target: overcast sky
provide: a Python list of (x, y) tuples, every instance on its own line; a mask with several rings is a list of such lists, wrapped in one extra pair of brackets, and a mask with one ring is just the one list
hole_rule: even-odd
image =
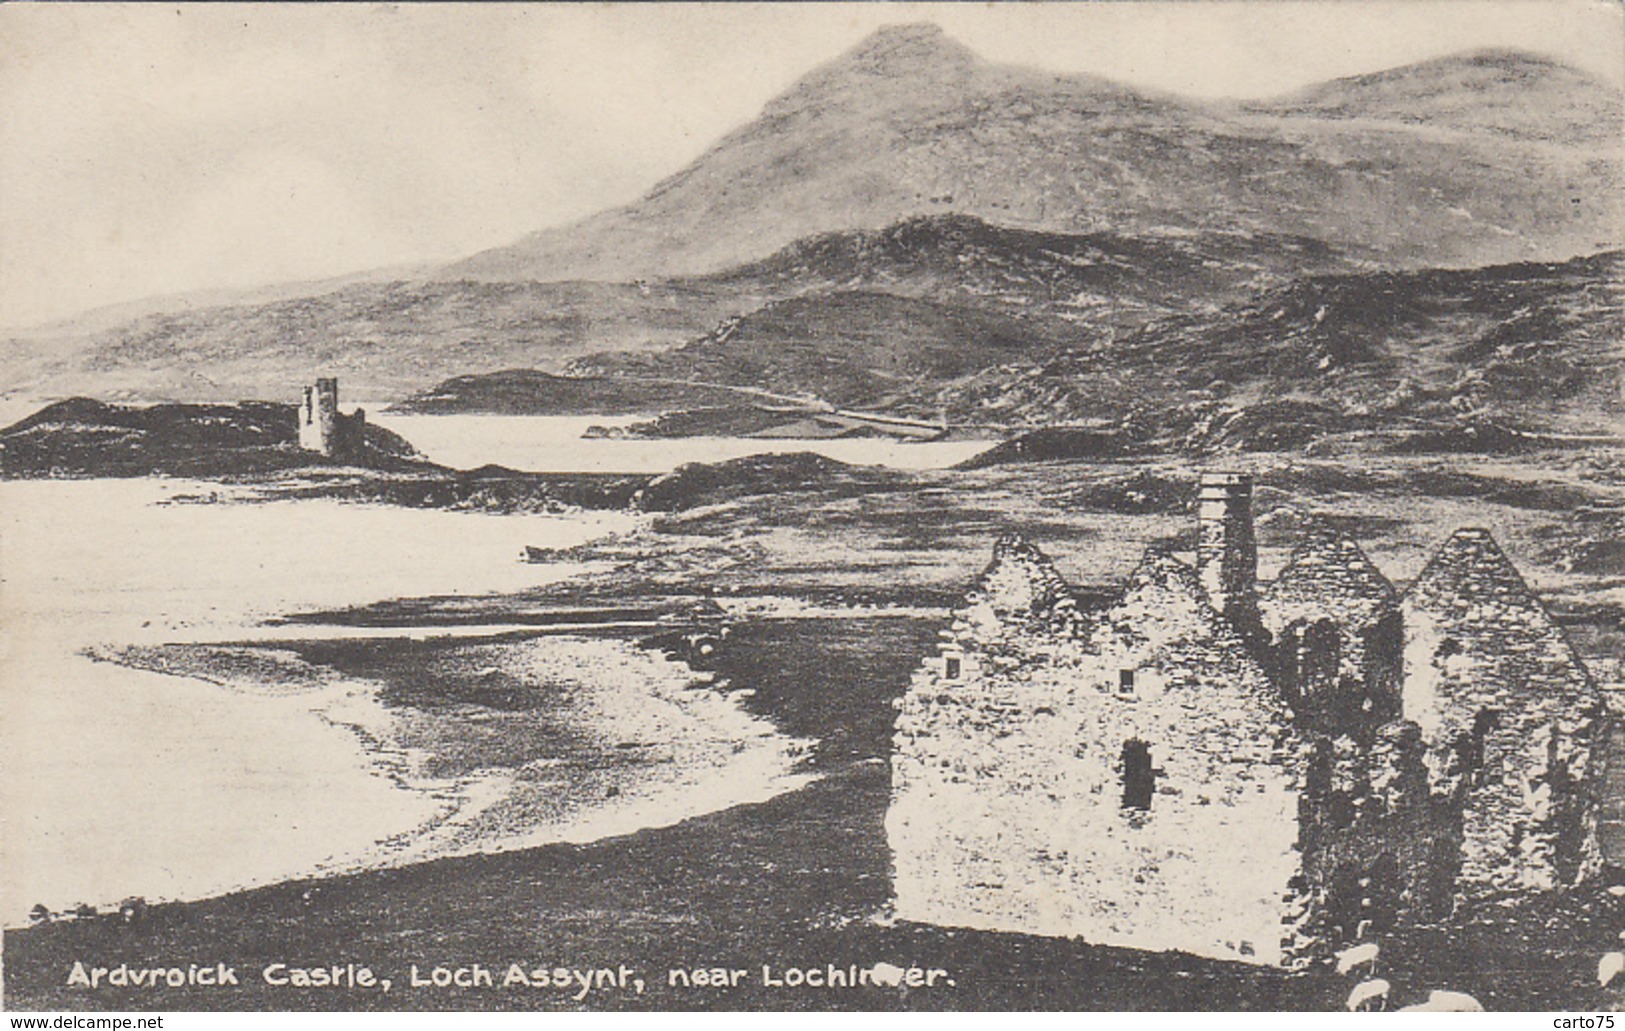
[(1259, 96), (1472, 47), (1513, 46), (1545, 52), (1618, 84), (1625, 76), (1625, 17), (1615, 0), (1521, 2), (1331, 2), (957, 4), (317, 5), (0, 5), (0, 325), (27, 325), (109, 303), (172, 292), (306, 279), (381, 266), (458, 257), (634, 198), (744, 120), (808, 69), (852, 46), (881, 23), (930, 20), (989, 59), (1100, 75), (1195, 96)]

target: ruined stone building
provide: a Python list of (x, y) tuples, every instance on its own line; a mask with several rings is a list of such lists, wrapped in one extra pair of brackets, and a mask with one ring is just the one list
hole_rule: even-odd
[(338, 384), (336, 378), (318, 378), (314, 386), (305, 386), (298, 414), (298, 441), (301, 448), (330, 457), (341, 457), (359, 448), (364, 437), (366, 420), (365, 411), (359, 408), (351, 415), (343, 415), (338, 409)]
[(1108, 603), (1085, 606), (1040, 551), (1017, 539), (1001, 540), (988, 569), (899, 703), (888, 819), (899, 917), (945, 925), (1077, 937), (1093, 942), (1290, 966), (1402, 924), (1447, 916), (1460, 897), (1542, 892), (1576, 884), (1598, 869), (1593, 788), (1605, 736), (1601, 692), (1560, 632), (1485, 530), (1458, 531), (1402, 595), (1347, 538), (1322, 530), (1301, 543), (1273, 583), (1259, 585), (1247, 478), (1225, 474), (1202, 479), (1196, 564), (1151, 551)]

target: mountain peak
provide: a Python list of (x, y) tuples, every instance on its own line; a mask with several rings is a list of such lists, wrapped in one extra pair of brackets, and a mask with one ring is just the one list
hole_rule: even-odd
[[(765, 258), (800, 239), (834, 231), (877, 230), (913, 216), (969, 215), (993, 225), (1047, 233), (1133, 236), (1215, 232), (1294, 238), (1362, 260), (1446, 264), (1564, 258), (1617, 245), (1621, 166), (1604, 144), (1618, 145), (1620, 106), (1584, 73), (1519, 54), (1490, 52), (1344, 79), (1270, 101), (1212, 105), (1152, 94), (1102, 79), (986, 60), (935, 25), (899, 24), (879, 29), (803, 76), (689, 165), (661, 182), (637, 201), (574, 226), (545, 231), (448, 267), (441, 279), (616, 279), (708, 274)], [(1525, 87), (1504, 80), (1500, 65), (1551, 70)], [(1075, 294), (1076, 318), (1093, 319), (1092, 306), (1107, 303), (1091, 288)], [(1508, 140), (1564, 147), (1543, 157), (1503, 148)], [(1382, 152), (1374, 164), (1350, 157), (1373, 148)]]
[(1363, 82), (1431, 81), (1460, 78), (1480, 88), (1496, 84), (1512, 86), (1526, 85), (1548, 79), (1580, 81), (1596, 81), (1592, 75), (1553, 57), (1532, 51), (1507, 47), (1496, 47), (1463, 51), (1430, 58), (1383, 71), (1341, 79), (1333, 82)]
[(825, 106), (845, 100), (858, 101), (894, 86), (896, 91), (911, 93), (957, 87), (969, 80), (984, 63), (976, 53), (931, 23), (903, 23), (881, 27), (847, 51), (805, 75), (792, 89), (767, 106), (766, 114), (787, 112), (810, 105)]
[(1618, 140), (1620, 90), (1588, 72), (1543, 54), (1515, 48), (1489, 48), (1442, 55), (1394, 68), (1336, 79), (1259, 106), (1263, 109), (1332, 118), (1371, 118), (1500, 135), (1574, 143), (1608, 143)]
[(1410, 68), (1439, 67), (1455, 65), (1502, 70), (1512, 72), (1520, 71), (1539, 72), (1564, 71), (1573, 73), (1576, 69), (1550, 56), (1532, 51), (1509, 47), (1491, 47), (1465, 51), (1416, 63)]
[(889, 24), (874, 31), (837, 61), (851, 69), (880, 73), (909, 72), (916, 70), (923, 64), (950, 64), (967, 67), (975, 64), (979, 59), (969, 48), (948, 36), (940, 26), (927, 22)]

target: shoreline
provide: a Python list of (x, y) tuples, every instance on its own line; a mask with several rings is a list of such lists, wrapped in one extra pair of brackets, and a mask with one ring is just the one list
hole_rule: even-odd
[[(4, 931), (8, 1007), (36, 1009), (661, 1009), (954, 1008), (995, 1005), (1120, 1009), (1156, 985), (1170, 1005), (1211, 1006), (1216, 992), (1240, 1008), (1326, 1008), (1328, 986), (1317, 979), (1175, 955), (1157, 956), (1070, 941), (892, 923), (887, 915), (889, 877), (883, 849), (850, 846), (883, 836), (884, 763), (865, 762), (773, 799), (585, 845), (557, 844), (314, 880), (298, 880), (193, 903), (155, 907), (137, 924), (101, 921)], [(929, 994), (876, 986), (852, 992), (751, 983), (727, 991), (666, 984), (667, 971), (680, 966), (869, 966), (879, 962), (949, 969), (956, 983)], [(571, 992), (405, 984), (410, 967), (465, 966), (476, 962), (503, 973), (510, 962), (525, 966), (630, 967), (645, 977), (647, 993), (603, 990), (576, 999)], [(234, 964), (243, 976), (240, 988), (82, 988), (67, 985), (75, 962), (115, 966), (125, 962)], [(398, 986), (390, 992), (266, 984), (262, 968), (277, 963), (366, 965)], [(1082, 966), (1094, 975), (1034, 998), (1031, 961), (1057, 970)], [(818, 837), (833, 847), (806, 852)], [(433, 944), (415, 944), (432, 927)]]
[[(354, 738), (364, 774), (389, 780), (403, 804), (426, 806), (414, 824), (365, 844), (340, 846), (331, 856), (246, 882), (189, 894), (142, 896), (150, 904), (184, 904), (282, 883), (370, 872), (451, 857), (509, 852), (558, 843), (583, 844), (657, 828), (734, 806), (765, 801), (818, 779), (800, 761), (812, 742), (780, 734), (765, 718), (747, 712), (734, 692), (714, 687), (712, 677), (660, 656), (659, 648), (621, 638), (608, 626), (591, 638), (524, 628), (520, 634), (501, 634), (501, 628), (433, 627), (429, 638), (407, 638), (400, 628), (364, 631), (291, 624), (278, 636), (119, 649), (85, 657), (133, 673), (185, 680), (230, 696), (286, 705)], [(302, 650), (368, 650), (380, 642), (406, 642), (424, 656), (476, 649), (518, 654), (538, 648), (559, 650), (585, 664), (596, 654), (626, 655), (649, 669), (596, 691), (607, 699), (573, 718), (575, 732), (608, 740), (625, 734), (602, 714), (636, 709), (644, 733), (659, 743), (656, 757), (647, 748), (573, 745), (561, 758), (543, 755), (521, 765), (487, 765), (446, 775), (435, 771), (446, 759), (432, 742), (414, 738), (419, 718), (409, 703), (387, 701), (389, 684), (322, 664), (300, 663), (292, 680), (272, 676)], [(99, 899), (80, 891), (71, 899), (31, 899), (64, 914), (85, 902), (105, 912), (138, 893), (120, 891)], [(244, 656), (262, 655), (258, 677), (231, 670), (214, 675), (208, 661), (223, 656), (240, 665)], [(523, 803), (540, 775), (558, 806)], [(433, 718), (458, 724), (481, 715), (454, 711)], [(476, 636), (460, 631), (499, 630)], [(457, 744), (441, 743), (454, 756)]]
[[(579, 570), (575, 564), (553, 569), (518, 562), (523, 543), (542, 539), (569, 546), (636, 523), (629, 517), (593, 512), (570, 518), (467, 515), (340, 504), (177, 506), (161, 502), (196, 487), (187, 481), (101, 481), (0, 483), (6, 544), (6, 739), (8, 780), (0, 789), (13, 830), (5, 839), (7, 916), (18, 921), (38, 902), (58, 911), (85, 902), (115, 903), (127, 896), (196, 898), (323, 868), (430, 819), (438, 804), (399, 791), (355, 732), (323, 721), (320, 710), (340, 704), (323, 678), (281, 679), (281, 673), (235, 690), (192, 679), (160, 677), (163, 668), (132, 669), (91, 661), (116, 649), (286, 634), (260, 625), (267, 617), (368, 602), (371, 598), (523, 591)], [(64, 862), (63, 841), (79, 842), (80, 858)], [(271, 652), (287, 648), (284, 641), (264, 641)]]
[[(1171, 1010), (1339, 1010), (1351, 982), (1327, 966), (1294, 972), (1172, 953), (1151, 953), (1067, 939), (909, 923), (890, 916), (890, 869), (883, 820), (889, 784), (888, 763), (869, 759), (776, 798), (585, 845), (557, 844), (269, 886), (193, 903), (155, 906), (136, 920), (103, 919), (4, 931), (7, 1008), (44, 1011), (375, 1010), (931, 1010), (962, 1009), (1132, 1010), (1151, 998)], [(1485, 950), (1516, 930), (1475, 925), (1454, 933), (1434, 932), (1384, 948), (1396, 1006), (1442, 986), (1470, 993), (1490, 1010), (1608, 1009), (1612, 996), (1594, 986), (1595, 955), (1603, 939), (1552, 941), (1537, 964), (1507, 968), (1484, 963)], [(241, 980), (230, 988), (189, 983), (146, 987), (71, 984), (76, 964), (99, 969), (230, 965)], [(785, 969), (869, 969), (879, 963), (946, 972), (932, 987), (871, 985), (840, 991), (783, 978)], [(577, 981), (504, 983), (513, 965), (523, 971), (626, 969), (646, 990), (610, 983), (579, 994)], [(274, 967), (367, 969), (393, 989), (349, 983), (273, 983), (264, 972)], [(670, 978), (672, 970), (743, 968), (749, 975), (725, 989)], [(1584, 918), (1611, 924), (1625, 916), (1625, 904), (1604, 894), (1575, 902)], [(454, 970), (491, 970), (492, 982), (452, 980)], [(1540, 926), (1537, 912), (1525, 916), (1524, 930)], [(754, 975), (764, 965), (784, 984)]]

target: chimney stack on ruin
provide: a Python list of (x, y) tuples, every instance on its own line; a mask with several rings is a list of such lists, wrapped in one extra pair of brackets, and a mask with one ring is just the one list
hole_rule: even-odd
[(1227, 617), (1244, 635), (1253, 636), (1261, 630), (1256, 594), (1257, 556), (1251, 513), (1252, 477), (1238, 473), (1207, 473), (1202, 475), (1198, 497), (1198, 515), (1197, 572), (1212, 606)]

